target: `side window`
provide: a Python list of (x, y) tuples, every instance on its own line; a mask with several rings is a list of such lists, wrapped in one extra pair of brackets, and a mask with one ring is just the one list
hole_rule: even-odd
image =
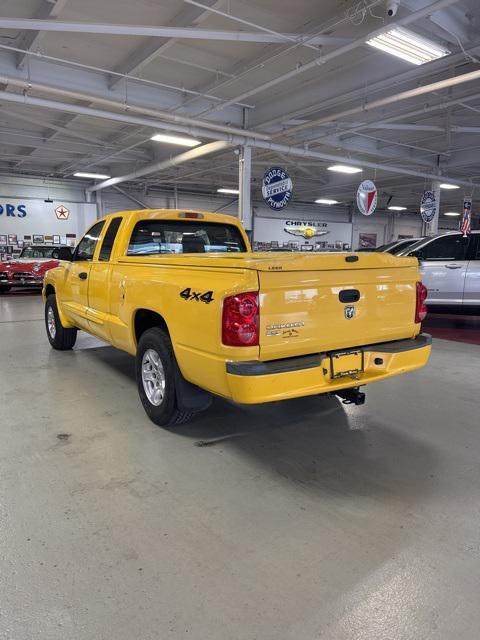
[(473, 243), (473, 247), (472, 258), (470, 259), (476, 260), (480, 260), (480, 233), (476, 233), (478, 234), (472, 234), (471, 239)]
[(74, 261), (92, 261), (97, 243), (103, 228), (105, 221), (101, 221), (93, 226), (85, 235), (79, 243), (75, 251)]
[(465, 260), (469, 243), (469, 237), (465, 238), (461, 235), (449, 235), (435, 239), (421, 249), (421, 259), (427, 261), (454, 261)]
[(122, 221), (121, 217), (112, 219), (106, 232), (99, 254), (99, 261), (109, 261), (110, 259), (113, 247), (117, 234), (119, 228)]

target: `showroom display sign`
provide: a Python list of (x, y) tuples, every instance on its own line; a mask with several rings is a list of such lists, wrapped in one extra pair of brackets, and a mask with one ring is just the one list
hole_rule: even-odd
[(0, 234), (10, 235), (15, 234), (21, 239), (28, 241), (28, 237), (43, 235), (47, 236), (73, 234), (78, 238), (82, 236), (86, 229), (93, 224), (96, 219), (97, 213), (96, 203), (77, 203), (64, 201), (46, 202), (42, 199), (33, 199), (17, 200), (10, 199), (6, 201), (0, 200)]
[(273, 247), (278, 246), (287, 246), (299, 250), (312, 250), (316, 248), (324, 250), (346, 250), (351, 248), (353, 224), (349, 223), (333, 222), (311, 219), (285, 219), (256, 217), (254, 227), (254, 242), (261, 245)]
[(264, 173), (262, 184), (262, 195), (264, 200), (269, 207), (274, 210), (280, 210), (286, 207), (292, 196), (293, 192), (293, 186), (292, 181), (288, 174), (283, 168), (274, 166)]
[(360, 183), (357, 192), (357, 206), (359, 210), (363, 215), (368, 216), (374, 213), (377, 205), (377, 189), (373, 181), (369, 180), (365, 180)]
[(326, 222), (307, 222), (295, 220), (286, 220), (284, 227), (285, 232), (297, 236), (301, 236), (305, 239), (310, 239), (326, 235), (330, 232), (324, 228), (328, 226)]
[(26, 206), (27, 205), (23, 204), (0, 203), (0, 216), (11, 217), (17, 217), (21, 218), (26, 217), (27, 213)]
[(423, 192), (421, 200), (420, 209), (420, 213), (422, 218), (424, 222), (429, 223), (434, 219), (437, 213), (437, 202), (435, 194), (433, 191), (428, 190)]

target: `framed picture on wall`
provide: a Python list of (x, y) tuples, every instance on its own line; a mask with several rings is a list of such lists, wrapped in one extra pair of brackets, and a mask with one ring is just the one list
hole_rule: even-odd
[(44, 236), (39, 234), (33, 234), (33, 243), (38, 244), (40, 244), (44, 242)]
[(0, 235), (0, 245), (6, 245), (7, 243), (7, 235)]
[(313, 251), (313, 245), (311, 245), (303, 244), (305, 245), (301, 245), (301, 251)]
[(364, 249), (375, 249), (377, 242), (377, 233), (359, 233), (359, 248)]
[(17, 235), (15, 234), (9, 234), (8, 237), (8, 244), (11, 245), (16, 245), (17, 243)]
[(44, 242), (46, 243), (51, 242), (49, 243), (53, 242), (53, 236), (51, 235), (45, 235), (44, 238)]
[(53, 244), (60, 244), (60, 235), (53, 235)]
[(32, 236), (30, 235), (24, 235), (24, 241), (29, 242), (33, 241), (32, 240)]

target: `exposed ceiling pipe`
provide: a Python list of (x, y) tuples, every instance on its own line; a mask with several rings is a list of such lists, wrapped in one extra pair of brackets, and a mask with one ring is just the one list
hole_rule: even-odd
[(480, 79), (480, 69), (472, 72), (449, 78), (427, 85), (422, 86), (380, 99), (355, 107), (304, 123), (283, 131), (273, 136), (275, 138), (281, 136), (290, 136), (304, 130), (315, 126), (333, 122), (346, 117), (360, 113), (365, 113), (380, 107), (399, 102), (426, 94), (431, 93), (462, 84)]
[[(108, 99), (94, 94), (88, 94), (43, 84), (15, 77), (0, 75), (0, 84), (4, 84), (19, 87), (26, 91), (32, 90), (55, 95), (60, 95), (71, 99), (85, 101), (92, 103), (97, 103), (117, 110), (133, 113), (138, 113), (165, 120), (182, 125), (197, 127), (223, 133), (242, 136), (269, 139), (269, 135), (254, 132), (235, 127), (228, 126), (202, 119), (198, 119), (176, 114), (166, 111), (144, 107), (137, 105), (119, 102), (119, 100)], [(161, 128), (165, 128), (159, 123), (156, 125)]]
[[(228, 144), (238, 146), (250, 146), (288, 155), (305, 158), (309, 158), (336, 163), (353, 163), (363, 167), (380, 170), (401, 175), (406, 175), (425, 178), (431, 180), (443, 179), (456, 184), (470, 186), (480, 186), (480, 184), (473, 185), (470, 181), (462, 180), (438, 174), (421, 172), (394, 166), (334, 155), (299, 147), (290, 146), (259, 139), (249, 139), (244, 136), (231, 136), (193, 128), (185, 128), (184, 132), (189, 134), (212, 139), (219, 138)], [(62, 103), (54, 101), (0, 91), (0, 101), (2, 100), (46, 108), (50, 108), (77, 114), (151, 127), (157, 127), (155, 121), (140, 117), (124, 114), (114, 113), (73, 104)]]
[[(476, 93), (456, 99), (441, 102), (434, 105), (424, 106), (418, 109), (405, 112), (387, 118), (383, 118), (377, 122), (373, 122), (366, 124), (352, 123), (351, 127), (348, 123), (342, 123), (342, 129), (336, 132), (343, 135), (356, 132), (363, 129), (374, 128), (378, 125), (386, 126), (403, 119), (418, 116), (423, 116), (439, 110), (443, 110), (456, 105), (460, 105), (466, 108), (470, 108), (466, 103), (467, 101), (480, 99), (480, 93)], [(330, 136), (330, 132), (309, 139), (309, 144), (319, 142)]]
[[(465, 54), (462, 52), (450, 55), (447, 59), (443, 58), (430, 62), (425, 68), (415, 66), (406, 71), (395, 75), (394, 83), (400, 90), (400, 85), (411, 82), (419, 82), (423, 76), (427, 78), (436, 73), (443, 72), (447, 67), (452, 71), (457, 67), (465, 63)], [(315, 103), (256, 123), (257, 128), (268, 130), (270, 126), (286, 122), (291, 119), (303, 119), (319, 110), (318, 99)], [(344, 93), (333, 96), (321, 102), (322, 111), (331, 108), (336, 109), (339, 103), (348, 103), (365, 99), (365, 86), (363, 84), (357, 88)], [(368, 91), (371, 98), (377, 93), (385, 94), (392, 86), (392, 80), (391, 76), (374, 82), (368, 86)], [(466, 50), (467, 56), (478, 54), (480, 47), (476, 45)]]
[(247, 91), (212, 108), (210, 112), (219, 110), (243, 100), (248, 97), (262, 92), (299, 75), (316, 67), (323, 65), (331, 60), (365, 45), (366, 41), (376, 37), (384, 33), (400, 26), (404, 26), (427, 16), (433, 12), (447, 7), (459, 1), (460, 0), (438, 0), (427, 7), (393, 22), (391, 22), (357, 39), (352, 42), (330, 52), (320, 56), (309, 62), (248, 91)]
[[(76, 104), (66, 103), (48, 99), (34, 97), (26, 94), (20, 94), (4, 91), (0, 91), (0, 101), (4, 101), (56, 110), (69, 113), (91, 117), (97, 117), (119, 122), (124, 122), (145, 127), (146, 126), (153, 130), (158, 129), (183, 133), (195, 137), (211, 139), (229, 140), (235, 137), (231, 134), (220, 131), (213, 131), (194, 126), (188, 126), (172, 123), (161, 122), (152, 118), (148, 118), (141, 116), (130, 115), (130, 113), (119, 113), (107, 111), (93, 107), (89, 107)], [(249, 136), (241, 136), (245, 140), (256, 140), (256, 138), (249, 138), (254, 133), (249, 131)], [(259, 135), (258, 139), (264, 139)], [(0, 85), (2, 80), (0, 76)]]
[(167, 160), (151, 163), (128, 174), (108, 179), (102, 182), (92, 185), (86, 189), (86, 193), (92, 193), (131, 180), (163, 170), (198, 158), (213, 153), (224, 150), (231, 145), (227, 142), (223, 141), (216, 141), (189, 150), (174, 157)]
[[(0, 29), (30, 31), (80, 33), (127, 36), (136, 36), (185, 39), (248, 42), (271, 44), (285, 43), (286, 40), (303, 45), (304, 36), (297, 34), (266, 33), (256, 32), (217, 30), (196, 28), (164, 26), (126, 25), (99, 23), (69, 22), (35, 19), (0, 18)], [(343, 38), (327, 36), (315, 36), (308, 41), (313, 45), (340, 44), (350, 42), (350, 38)]]

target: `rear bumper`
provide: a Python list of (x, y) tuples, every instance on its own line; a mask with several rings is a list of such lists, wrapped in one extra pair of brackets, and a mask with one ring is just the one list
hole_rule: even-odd
[(231, 398), (236, 402), (250, 404), (266, 402), (331, 392), (351, 387), (363, 385), (421, 368), (427, 363), (431, 350), (431, 336), (421, 333), (417, 338), (377, 344), (362, 347), (364, 363), (364, 371), (357, 376), (332, 379), (330, 372), (330, 357), (328, 353), (322, 353), (265, 362), (256, 361), (248, 362), (226, 362), (226, 369)]

